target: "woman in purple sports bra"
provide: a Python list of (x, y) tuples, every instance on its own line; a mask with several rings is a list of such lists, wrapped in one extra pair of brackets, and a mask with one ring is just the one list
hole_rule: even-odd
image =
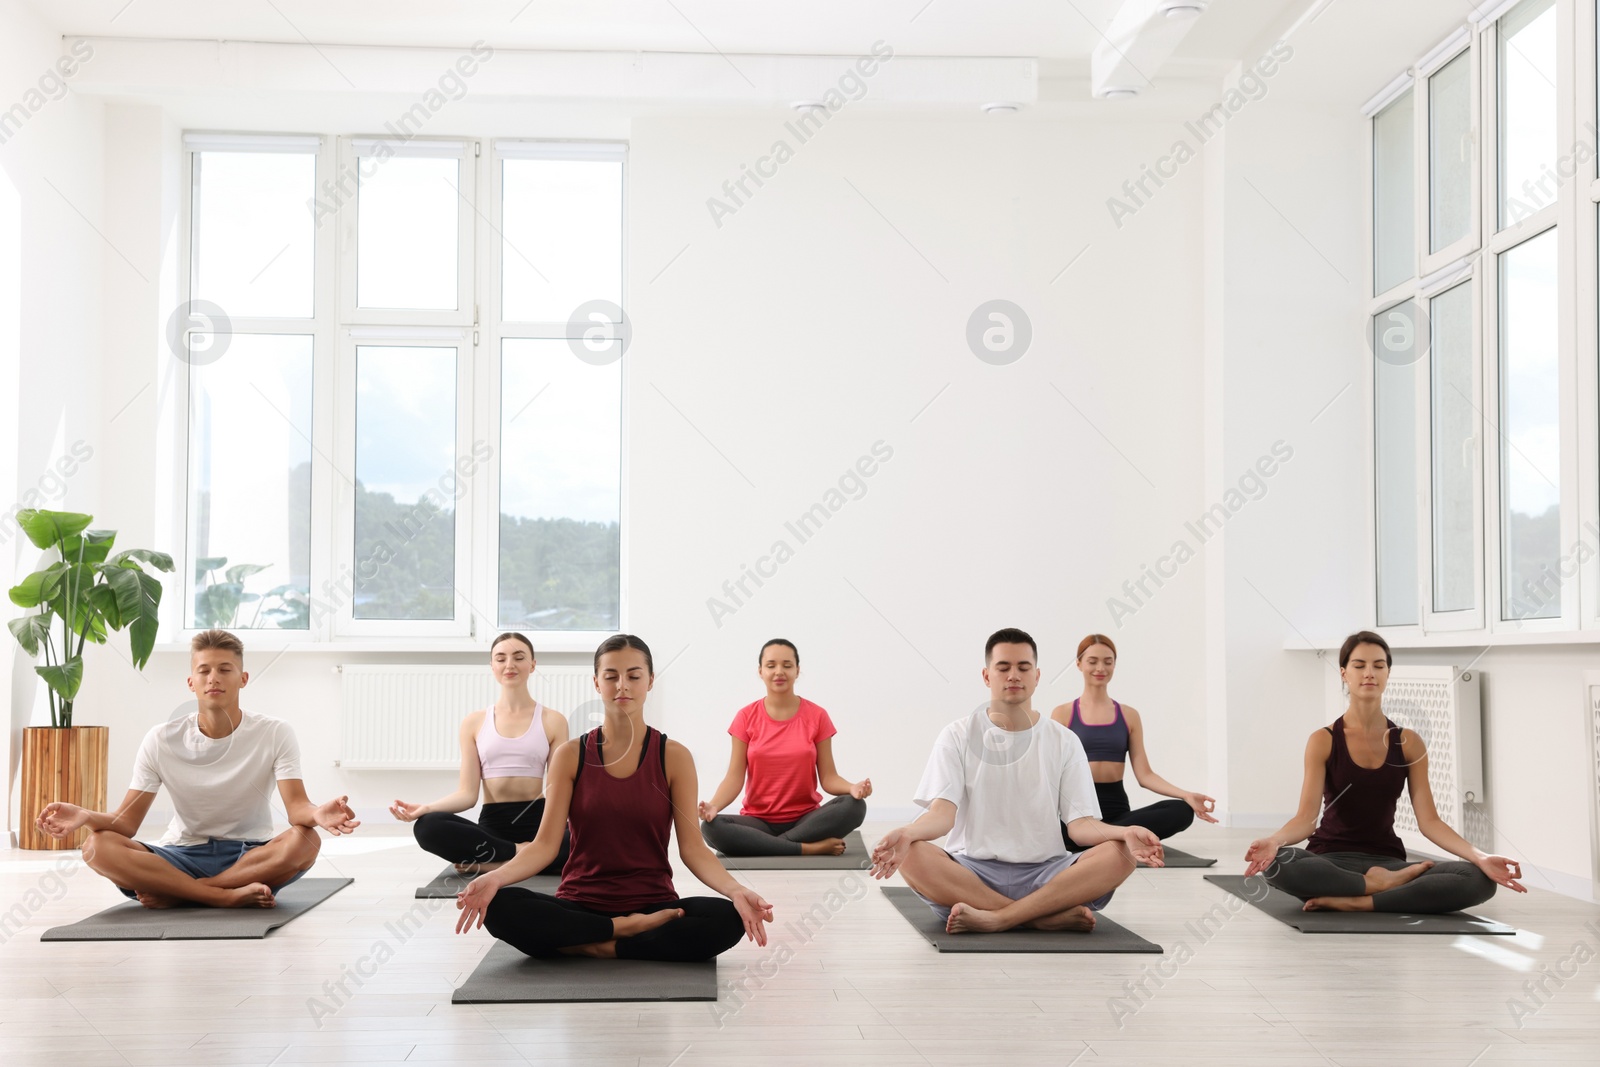
[[(550, 753), (569, 738), (565, 716), (540, 704), (529, 692), (528, 682), (536, 667), (534, 650), (527, 637), (515, 632), (498, 635), (491, 646), (491, 670), (501, 687), (500, 698), (490, 707), (467, 714), (460, 728), (461, 766), (457, 791), (424, 805), (395, 800), (389, 811), (399, 820), (414, 823), (417, 842), (427, 851), (450, 861), (462, 873), (489, 872), (515, 856), (518, 844), (534, 839), (544, 810), (544, 776)], [(560, 874), (567, 857), (566, 840), (544, 874)], [(483, 800), (476, 823), (457, 814), (479, 804), (480, 786)]]
[[(1107, 689), (1115, 669), (1117, 652), (1111, 638), (1093, 633), (1080, 641), (1076, 663), (1084, 678), (1083, 696), (1053, 709), (1052, 718), (1079, 737), (1088, 759), (1104, 823), (1121, 826), (1143, 826), (1164, 840), (1189, 828), (1195, 817), (1214, 824), (1217, 820), (1211, 814), (1216, 802), (1204, 794), (1182, 790), (1152, 770), (1145, 751), (1141, 718), (1137, 710), (1110, 699)], [(1127, 762), (1132, 762), (1136, 779), (1142, 788), (1173, 798), (1132, 810), (1123, 782)], [(1063, 825), (1063, 838), (1067, 848), (1076, 851), (1088, 848), (1099, 842), (1074, 842)]]
[[(1438, 817), (1429, 782), (1427, 752), (1419, 735), (1387, 719), (1381, 706), (1391, 664), (1390, 648), (1381, 636), (1364, 630), (1347, 637), (1339, 653), (1340, 674), (1351, 700), (1345, 713), (1330, 726), (1313, 732), (1305, 750), (1305, 775), (1297, 814), (1275, 834), (1252, 842), (1247, 851), (1247, 877), (1266, 870), (1268, 884), (1304, 900), (1304, 910), (1378, 911), (1435, 914), (1459, 911), (1490, 899), (1499, 884), (1522, 893), (1520, 865), (1507, 857), (1483, 853)], [(1394, 831), (1394, 814), (1401, 790), (1407, 787), (1420, 833), (1460, 861), (1409, 863), (1405, 848)], [(1288, 847), (1310, 836), (1305, 849)]]

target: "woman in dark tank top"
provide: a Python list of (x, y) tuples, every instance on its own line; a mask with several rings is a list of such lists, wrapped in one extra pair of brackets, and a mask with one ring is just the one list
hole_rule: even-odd
[[(1339, 655), (1340, 673), (1351, 699), (1344, 716), (1310, 736), (1305, 755), (1305, 776), (1298, 811), (1275, 835), (1253, 841), (1246, 852), (1247, 877), (1266, 870), (1268, 883), (1305, 901), (1304, 910), (1380, 911), (1431, 914), (1454, 912), (1483, 903), (1500, 884), (1522, 893), (1520, 864), (1506, 857), (1483, 853), (1438, 817), (1428, 780), (1426, 748), (1419, 736), (1384, 717), (1381, 700), (1391, 664), (1389, 647), (1381, 636), (1364, 630), (1346, 638)], [(1408, 863), (1404, 846), (1394, 831), (1394, 815), (1401, 790), (1407, 787), (1421, 834), (1460, 861)], [(1305, 849), (1287, 847), (1310, 836)]]
[[(530, 956), (546, 958), (565, 955), (692, 962), (714, 958), (746, 936), (765, 946), (765, 923), (772, 922), (772, 907), (727, 872), (698, 833), (697, 784), (692, 755), (644, 722), (643, 706), (654, 679), (649, 647), (633, 635), (619, 635), (603, 641), (595, 656), (596, 688), (605, 706), (603, 725), (562, 746), (551, 756), (545, 779), (546, 808), (536, 837), (508, 863), (478, 878), (458, 895), (458, 934), (478, 925)], [(672, 882), (667, 843), (675, 827), (680, 857), (695, 877), (724, 897), (678, 898)], [(570, 825), (570, 854), (554, 897), (513, 885), (540, 872), (554, 857)]]

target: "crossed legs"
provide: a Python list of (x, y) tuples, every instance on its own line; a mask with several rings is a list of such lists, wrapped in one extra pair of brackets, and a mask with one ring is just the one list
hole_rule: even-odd
[(275, 903), (272, 887), (286, 884), (314, 865), (321, 845), (314, 829), (295, 826), (267, 842), (246, 852), (237, 862), (213, 877), (194, 878), (138, 841), (108, 830), (91, 831), (81, 848), (85, 865), (136, 897), (145, 907), (162, 908), (186, 903), (220, 907), (272, 907)]
[(1120, 842), (1105, 842), (1081, 853), (1075, 861), (1038, 888), (1017, 899), (1008, 898), (934, 844), (916, 842), (899, 870), (907, 883), (924, 898), (950, 910), (945, 929), (952, 934), (967, 931), (1002, 931), (1021, 925), (1037, 929), (1088, 932), (1094, 928), (1094, 915), (1087, 905), (1112, 893), (1137, 867)]

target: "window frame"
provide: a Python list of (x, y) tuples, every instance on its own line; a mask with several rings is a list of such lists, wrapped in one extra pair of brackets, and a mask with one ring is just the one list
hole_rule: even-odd
[[(1481, 208), (1484, 185), (1482, 166), (1485, 155), (1484, 116), (1479, 35), (1464, 26), (1417, 62), (1415, 73), (1419, 90), (1414, 97), (1418, 112), (1414, 128), (1418, 133), (1418, 184), (1417, 245), (1420, 277), (1430, 276), (1479, 250), (1482, 238)], [(1472, 158), (1469, 162), (1469, 222), (1467, 234), (1436, 252), (1431, 251), (1431, 195), (1433, 181), (1431, 143), (1432, 77), (1463, 54), (1467, 57), (1469, 96), (1473, 109), (1470, 124)]]
[[(446, 136), (412, 140), (463, 144), (460, 207), (459, 308), (451, 312), (355, 308), (356, 194), (334, 203), (335, 219), (314, 229), (312, 319), (233, 319), (233, 333), (307, 333), (312, 334), (311, 617), (308, 629), (257, 628), (245, 632), (251, 648), (270, 652), (303, 649), (476, 651), (498, 624), (498, 590), (501, 339), (509, 336), (563, 337), (565, 323), (535, 334), (527, 324), (500, 324), (500, 169), (483, 161), (484, 137)], [(356, 620), (352, 599), (328, 592), (343, 562), (354, 568), (354, 493), (334, 464), (353, 474), (355, 438), (355, 348), (376, 342), (439, 344), (450, 329), (458, 334), (457, 456), (484, 442), (493, 450), (457, 504), (456, 554), (457, 608), (455, 620)], [(158, 406), (157, 462), (171, 473), (157, 483), (157, 537), (182, 546), (177, 583), (182, 595), (163, 598), (163, 649), (182, 650), (198, 629), (187, 625), (193, 596), (193, 554), (189, 538), (190, 396), (189, 365), (162, 352)], [(329, 196), (322, 183), (356, 161), (356, 142), (377, 139), (345, 134), (262, 134), (184, 130), (179, 135), (184, 168), (176, 202), (181, 253), (177, 258), (174, 305), (190, 298), (194, 271), (198, 152), (209, 150), (282, 151), (285, 143), (308, 145), (315, 156), (316, 197)], [(553, 158), (593, 158), (595, 152), (613, 153), (622, 161), (622, 307), (628, 307), (628, 144), (623, 141), (521, 140), (517, 144), (546, 146)], [(619, 623), (629, 625), (629, 374), (624, 356), (621, 391)], [(543, 652), (587, 652), (612, 631), (528, 630)]]

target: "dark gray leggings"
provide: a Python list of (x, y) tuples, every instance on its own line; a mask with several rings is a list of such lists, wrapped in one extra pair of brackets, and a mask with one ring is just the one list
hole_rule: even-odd
[(701, 832), (707, 843), (719, 852), (731, 856), (789, 856), (801, 854), (801, 845), (834, 837), (841, 838), (860, 827), (865, 818), (867, 807), (864, 801), (845, 795), (835, 797), (796, 821), (785, 823), (770, 823), (751, 816), (718, 814), (712, 822), (701, 822)]
[[(1299, 848), (1282, 848), (1266, 872), (1268, 884), (1303, 900), (1321, 896), (1365, 896), (1364, 872), (1375, 866), (1394, 871), (1410, 865), (1411, 861), (1387, 856), (1344, 852), (1315, 854)], [(1437, 863), (1423, 874), (1402, 886), (1372, 895), (1374, 911), (1420, 914), (1440, 914), (1460, 911), (1480, 904), (1492, 897), (1497, 884), (1473, 864), (1460, 860)]]

